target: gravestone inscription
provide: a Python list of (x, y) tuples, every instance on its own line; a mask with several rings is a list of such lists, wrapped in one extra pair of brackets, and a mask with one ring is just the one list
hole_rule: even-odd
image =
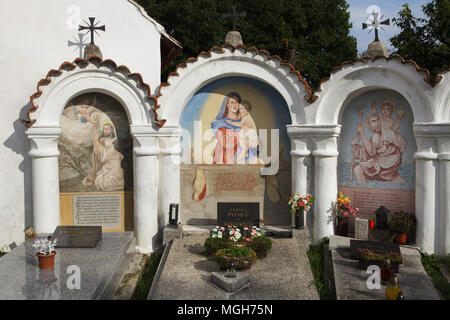
[(57, 239), (57, 243), (56, 247), (63, 248), (67, 247), (70, 248), (94, 248), (102, 236), (102, 226), (58, 226), (52, 236), (50, 240)]
[(238, 227), (243, 226), (259, 226), (259, 202), (252, 203), (244, 202), (217, 202), (217, 209), (218, 216), (217, 220), (219, 226), (236, 226)]

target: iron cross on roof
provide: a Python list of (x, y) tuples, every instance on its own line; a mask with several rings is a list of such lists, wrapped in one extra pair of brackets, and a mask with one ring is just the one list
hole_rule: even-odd
[(381, 25), (389, 25), (389, 18), (383, 21), (380, 20), (385, 16), (383, 14), (380, 18), (380, 14), (381, 13), (373, 11), (375, 12), (372, 12), (373, 19), (368, 18), (371, 23), (368, 24), (363, 22), (362, 27), (363, 30), (367, 28), (369, 28), (369, 34), (374, 28), (375, 30), (375, 40), (373, 41), (380, 41), (378, 36), (378, 32), (379, 28), (384, 30)]
[[(95, 17), (89, 17), (90, 25), (86, 26), (82, 26), (80, 25), (78, 30), (80, 31), (85, 30), (89, 30), (85, 35), (90, 32), (91, 34), (91, 40), (90, 44), (93, 45), (94, 45), (94, 32), (98, 34), (97, 31), (98, 30), (105, 31), (105, 25), (101, 26), (97, 26), (98, 24), (98, 22), (94, 24)], [(85, 20), (84, 22), (87, 24), (88, 24)]]
[(225, 18), (232, 17), (233, 21), (233, 31), (237, 31), (236, 25), (236, 21), (238, 17), (245, 17), (247, 16), (245, 11), (241, 13), (239, 13), (236, 11), (237, 7), (237, 5), (232, 5), (232, 13), (230, 14), (222, 14), (222, 17)]

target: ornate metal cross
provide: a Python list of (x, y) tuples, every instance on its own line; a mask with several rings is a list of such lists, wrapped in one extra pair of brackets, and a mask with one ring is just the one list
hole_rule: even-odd
[(78, 49), (79, 49), (79, 57), (81, 58), (83, 55), (83, 49), (86, 45), (88, 43), (85, 43), (84, 39), (85, 35), (82, 33), (78, 33), (78, 39), (79, 37), (78, 41), (75, 36), (73, 37), (74, 41), (69, 40), (68, 42), (68, 46), (70, 47), (74, 46), (76, 47), (75, 50)]
[[(94, 24), (95, 17), (89, 17), (90, 25), (86, 26), (81, 26), (80, 24), (78, 31), (87, 30), (89, 30), (85, 35), (90, 32), (91, 34), (91, 40), (90, 44), (93, 45), (94, 45), (94, 32), (98, 34), (97, 31), (98, 30), (105, 31), (105, 25), (101, 26), (97, 26), (98, 24), (98, 22)], [(85, 20), (84, 22), (87, 24), (88, 24)]]
[(246, 12), (239, 13), (236, 11), (237, 7), (237, 5), (232, 5), (232, 13), (230, 14), (222, 14), (222, 17), (225, 18), (231, 17), (233, 20), (233, 31), (237, 31), (236, 25), (236, 21), (238, 17), (247, 17)]
[(371, 23), (367, 24), (368, 23), (363, 23), (362, 26), (363, 31), (364, 29), (369, 28), (369, 34), (374, 28), (375, 30), (375, 40), (373, 41), (379, 41), (378, 32), (379, 29), (385, 29), (381, 26), (384, 25), (389, 25), (389, 18), (383, 21), (380, 20), (385, 16), (383, 14), (380, 18), (380, 13), (378, 12), (372, 12), (373, 19), (369, 19)]

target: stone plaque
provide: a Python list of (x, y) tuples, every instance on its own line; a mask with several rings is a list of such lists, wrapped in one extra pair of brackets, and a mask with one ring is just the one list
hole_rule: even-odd
[(102, 236), (102, 226), (58, 226), (53, 234), (51, 239), (57, 239), (57, 243), (56, 247), (86, 248), (91, 248), (95, 247)]
[(351, 239), (350, 242), (350, 252), (352, 257), (356, 257), (357, 253), (360, 248), (368, 249), (373, 252), (376, 253), (384, 254), (392, 252), (401, 254), (400, 248), (398, 244), (391, 242), (372, 241), (356, 240)]
[(244, 202), (218, 202), (217, 205), (217, 214), (218, 212), (217, 222), (219, 226), (249, 226), (247, 227), (257, 226), (259, 227), (259, 202), (252, 203)]
[(122, 209), (121, 194), (97, 194), (95, 195), (73, 195), (73, 204), (74, 226), (101, 226), (104, 228), (120, 228), (122, 219), (121, 215)]

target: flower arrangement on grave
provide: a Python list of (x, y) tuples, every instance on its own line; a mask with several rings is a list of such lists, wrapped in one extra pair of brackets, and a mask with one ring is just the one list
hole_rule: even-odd
[(288, 203), (289, 204), (291, 208), (290, 210), (292, 214), (298, 215), (303, 212), (307, 212), (309, 210), (315, 199), (312, 195), (309, 194), (303, 195), (297, 192), (290, 197)]
[(250, 228), (246, 226), (241, 229), (235, 226), (231, 226), (223, 227), (217, 226), (210, 231), (210, 235), (205, 242), (206, 253), (210, 255), (222, 249), (226, 249), (232, 246), (246, 246), (252, 248), (256, 253), (259, 258), (265, 257), (272, 246), (272, 240), (264, 234), (263, 230), (256, 226)]
[(339, 192), (339, 198), (338, 196), (336, 203), (335, 201), (334, 207), (332, 211), (334, 217), (337, 218), (342, 218), (347, 217), (350, 215), (355, 216), (359, 210), (358, 208), (353, 208), (351, 205), (351, 200), (347, 197), (344, 196), (342, 192)]
[(290, 212), (295, 215), (295, 228), (300, 229), (304, 227), (304, 213), (308, 212), (308, 211), (314, 202), (315, 198), (310, 194), (302, 195), (297, 192), (290, 197), (288, 203), (290, 207)]
[(395, 235), (395, 242), (405, 244), (407, 240), (407, 235), (413, 227), (416, 222), (415, 216), (410, 213), (401, 211), (397, 211), (391, 215), (390, 219), (388, 223), (391, 230)]
[(240, 270), (249, 269), (256, 262), (257, 256), (255, 252), (251, 248), (244, 246), (231, 246), (230, 248), (218, 250), (215, 256), (215, 260), (219, 265), (222, 270), (226, 270), (231, 261), (234, 263), (236, 270)]
[(332, 215), (335, 221), (335, 234), (342, 236), (347, 236), (348, 232), (348, 218), (351, 214), (351, 216), (355, 216), (359, 209), (357, 208), (353, 208), (351, 204), (351, 200), (347, 197), (342, 194), (340, 191), (336, 202), (332, 205)]
[(402, 262), (402, 258), (401, 254), (396, 252), (380, 253), (375, 253), (369, 249), (363, 248), (359, 248), (356, 255), (359, 261), (359, 265), (360, 269), (367, 269), (368, 266), (373, 265), (377, 265), (382, 267), (386, 259), (389, 259), (392, 266), (395, 272), (398, 272), (398, 267)]
[(39, 265), (40, 269), (52, 269), (54, 266), (54, 258), (56, 254), (55, 247), (57, 242), (57, 238), (52, 241), (51, 242), (49, 238), (45, 239), (36, 239), (32, 245), (32, 247), (36, 248), (38, 249), (38, 253), (36, 254), (39, 260)]

